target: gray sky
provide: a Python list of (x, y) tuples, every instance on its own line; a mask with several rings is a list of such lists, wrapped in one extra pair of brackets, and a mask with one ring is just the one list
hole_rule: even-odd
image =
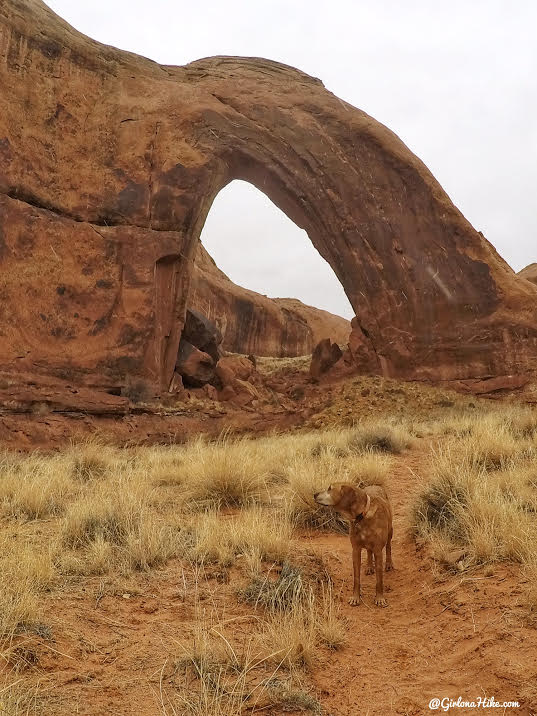
[[(466, 217), (492, 242), (516, 271), (537, 259), (537, 40), (537, 0), (260, 0), (205, 0), (201, 3), (166, 0), (47, 0), (47, 4), (76, 28), (95, 39), (149, 57), (162, 63), (180, 65), (206, 56), (223, 54), (260, 56), (287, 63), (321, 79), (328, 89), (391, 128), (427, 165)], [(263, 194), (244, 182), (234, 182), (218, 194), (201, 238), (221, 268), (237, 283), (272, 296), (292, 296), (343, 315), (351, 315), (350, 305), (330, 268), (314, 250), (305, 233), (292, 224)]]

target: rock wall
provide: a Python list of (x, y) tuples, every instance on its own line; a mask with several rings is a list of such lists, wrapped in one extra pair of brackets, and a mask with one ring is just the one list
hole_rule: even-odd
[(200, 242), (195, 257), (195, 263), (188, 303), (217, 324), (224, 338), (222, 349), (237, 353), (279, 357), (292, 357), (310, 354), (318, 342), (327, 337), (340, 344), (347, 344), (351, 329), (349, 321), (326, 311), (308, 306), (295, 299), (279, 298), (273, 299), (234, 284), (218, 267)]
[(215, 195), (234, 178), (252, 182), (303, 229), (339, 278), (356, 314), (354, 343), (360, 344), (358, 368), (405, 378), (457, 379), (529, 371), (537, 355), (537, 286), (519, 278), (456, 208), (428, 170), (389, 129), (327, 91), (321, 81), (285, 65), (257, 58), (213, 57), (178, 67), (164, 66), (92, 41), (65, 23), (40, 0), (2, 0), (0, 14), (0, 370), (69, 377), (82, 385), (105, 386), (136, 379), (165, 392), (172, 379), (200, 233)]

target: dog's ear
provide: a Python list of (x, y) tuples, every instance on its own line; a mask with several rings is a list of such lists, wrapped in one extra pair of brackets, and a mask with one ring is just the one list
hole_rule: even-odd
[(340, 504), (345, 507), (350, 507), (356, 499), (357, 495), (355, 488), (351, 485), (346, 483), (342, 483), (340, 487)]
[(357, 487), (347, 483), (341, 485), (340, 491), (341, 499), (339, 505), (353, 518), (357, 517), (363, 510), (364, 506), (364, 501), (366, 498), (365, 493)]

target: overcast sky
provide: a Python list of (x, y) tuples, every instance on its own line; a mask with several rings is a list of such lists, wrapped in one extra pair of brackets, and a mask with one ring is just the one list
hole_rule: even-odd
[[(165, 64), (182, 64), (211, 55), (241, 55), (265, 57), (289, 64), (321, 79), (329, 90), (388, 125), (427, 165), (455, 203), (477, 229), (481, 230), (516, 271), (537, 259), (537, 0), (268, 0), (205, 0), (199, 3), (174, 0), (47, 0), (47, 4), (76, 28), (99, 41), (141, 54)], [(292, 296), (343, 315), (351, 315), (350, 305), (330, 268), (315, 251), (304, 232), (293, 225), (267, 198), (247, 183), (235, 181), (218, 194), (201, 237), (220, 267), (236, 282), (271, 296)]]

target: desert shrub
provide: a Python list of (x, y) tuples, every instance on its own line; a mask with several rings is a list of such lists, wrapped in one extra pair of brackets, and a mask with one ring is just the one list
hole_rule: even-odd
[(40, 622), (42, 614), (39, 594), (49, 588), (55, 579), (55, 571), (53, 559), (53, 550), (39, 550), (29, 545), (19, 543), (13, 539), (3, 543), (2, 555), (0, 559), (0, 571), (3, 576), (0, 594), (0, 638), (8, 639), (14, 634), (35, 628)]
[(225, 437), (213, 443), (209, 443), (201, 439), (187, 446), (183, 453), (184, 461), (183, 472), (185, 476), (185, 501), (199, 509), (230, 507), (240, 507), (265, 502), (268, 497), (267, 488), (270, 481), (270, 474), (267, 463), (267, 456), (255, 447), (250, 440), (243, 438), (235, 440)]
[(275, 510), (268, 510), (252, 507), (224, 521), (217, 512), (202, 513), (194, 522), (191, 531), (193, 543), (189, 555), (198, 562), (216, 562), (226, 566), (232, 564), (238, 556), (244, 556), (252, 562), (266, 560), (279, 563), (285, 560), (289, 550), (292, 533), (292, 526), (283, 514)]
[(297, 567), (285, 561), (276, 579), (272, 578), (268, 575), (256, 575), (247, 586), (239, 592), (241, 599), (256, 606), (260, 606), (275, 612), (284, 612), (295, 608), (299, 604), (308, 602), (311, 598), (311, 588), (306, 583), (302, 571)]
[(409, 447), (412, 441), (411, 435), (407, 429), (401, 424), (393, 424), (378, 422), (364, 423), (359, 426), (351, 434), (348, 441), (348, 450), (359, 453), (366, 450), (384, 453), (399, 454)]
[(532, 562), (537, 554), (537, 544), (533, 536), (537, 527), (537, 490), (535, 486), (535, 467), (533, 461), (517, 461), (508, 463), (483, 461), (483, 455), (491, 455), (485, 447), (476, 460), (475, 455), (459, 451), (459, 445), (455, 444), (433, 454), (430, 469), (431, 480), (425, 483), (414, 504), (412, 520), (416, 534), (430, 541), (443, 540), (444, 544), (463, 548), (467, 555), (466, 564), (492, 562), (507, 559), (525, 563)]
[[(269, 606), (268, 619), (263, 623), (261, 643), (269, 654), (267, 658), (282, 667), (290, 669), (309, 669), (319, 661), (319, 647), (324, 646), (333, 649), (340, 649), (346, 641), (346, 628), (340, 617), (330, 589), (324, 589), (319, 597), (311, 586), (304, 585), (303, 580), (294, 601), (284, 600), (285, 608)], [(293, 581), (297, 578), (291, 572), (289, 576)]]
[(76, 487), (71, 479), (69, 461), (63, 456), (48, 456), (36, 454), (18, 460), (13, 460), (4, 466), (0, 473), (0, 513), (5, 516), (14, 517), (24, 517), (28, 519), (35, 519), (47, 517), (59, 514), (64, 510), (68, 500), (76, 491)]

